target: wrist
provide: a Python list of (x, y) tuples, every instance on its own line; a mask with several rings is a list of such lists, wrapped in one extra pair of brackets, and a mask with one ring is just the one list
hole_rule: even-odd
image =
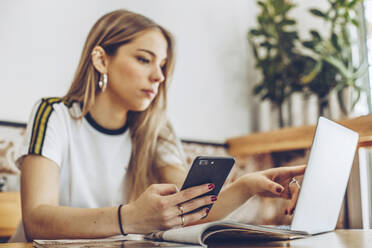
[(246, 174), (238, 179), (235, 183), (239, 184), (239, 188), (240, 188), (242, 193), (246, 199), (250, 198), (251, 197), (257, 193), (257, 188), (251, 175), (250, 174)]
[(118, 217), (118, 223), (120, 232), (124, 237), (126, 234), (123, 228), (122, 219), (122, 215), (121, 217), (122, 212), (121, 210), (123, 206), (123, 204), (120, 204), (118, 207), (117, 211)]
[[(132, 215), (133, 217), (132, 209), (129, 203), (125, 205), (123, 205), (120, 210), (121, 212), (121, 225), (124, 233), (127, 234), (131, 233), (135, 233), (135, 231), (133, 229), (133, 224), (131, 218)], [(120, 233), (121, 235), (121, 232)]]

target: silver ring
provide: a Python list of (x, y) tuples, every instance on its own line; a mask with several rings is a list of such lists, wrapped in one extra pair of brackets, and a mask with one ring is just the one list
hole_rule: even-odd
[(180, 205), (178, 205), (179, 210), (180, 210), (182, 216), (184, 213), (184, 208)]
[(299, 190), (301, 188), (299, 182), (294, 178), (292, 178), (288, 185), (290, 186), (292, 183), (295, 183)]
[(185, 219), (184, 221), (184, 216), (183, 215), (179, 216), (181, 217), (181, 223), (182, 227), (184, 227)]

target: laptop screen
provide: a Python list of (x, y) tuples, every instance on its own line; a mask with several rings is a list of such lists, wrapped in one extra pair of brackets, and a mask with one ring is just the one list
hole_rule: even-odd
[(320, 117), (318, 122), (301, 188), (291, 226), (291, 230), (302, 231), (312, 234), (334, 230), (336, 225), (346, 189), (358, 142), (359, 134), (323, 117)]

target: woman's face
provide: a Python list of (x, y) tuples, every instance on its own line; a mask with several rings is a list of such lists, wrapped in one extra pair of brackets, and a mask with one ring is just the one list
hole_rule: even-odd
[(126, 110), (135, 111), (142, 111), (146, 109), (157, 95), (159, 86), (164, 80), (162, 68), (166, 64), (167, 54), (167, 42), (162, 33), (157, 30), (149, 30), (137, 37), (129, 43), (119, 47), (115, 55), (108, 60), (108, 65), (107, 69), (108, 75), (108, 83), (106, 91), (109, 95), (110, 99), (123, 106)]

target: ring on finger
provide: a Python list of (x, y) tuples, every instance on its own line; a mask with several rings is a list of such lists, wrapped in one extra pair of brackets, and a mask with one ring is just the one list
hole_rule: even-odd
[(299, 190), (301, 188), (299, 182), (294, 178), (292, 178), (288, 185), (290, 186), (292, 183), (295, 183)]
[(178, 207), (181, 213), (180, 215), (183, 215), (184, 214), (184, 210), (183, 206), (179, 205), (178, 206)]
[(181, 217), (181, 224), (183, 228), (185, 223), (184, 216), (184, 215), (179, 216)]

